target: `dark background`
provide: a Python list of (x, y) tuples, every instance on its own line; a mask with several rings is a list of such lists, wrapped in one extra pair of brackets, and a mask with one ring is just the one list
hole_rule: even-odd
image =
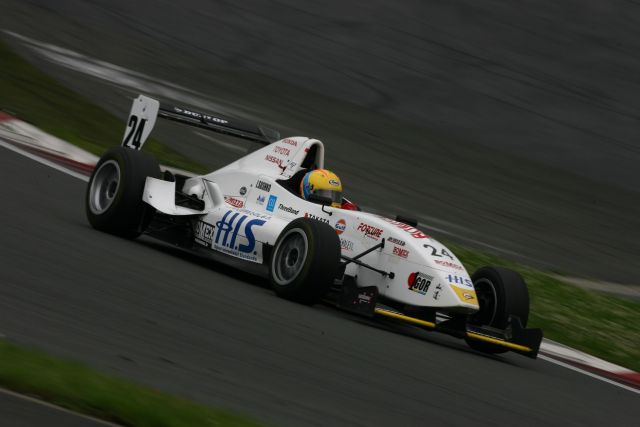
[[(163, 98), (174, 96), (205, 107), (220, 107), (293, 133), (321, 138), (328, 148), (327, 165), (340, 174), (350, 195), (365, 206), (416, 215), (437, 236), (453, 237), (533, 264), (574, 274), (636, 284), (639, 255), (637, 151), (639, 6), (633, 2), (408, 2), (315, 2), (33, 1), (1, 0), (0, 28), (141, 73), (111, 68), (145, 83), (133, 88), (52, 63), (25, 41), (6, 32), (1, 37), (43, 69), (122, 118), (123, 127), (132, 96), (140, 91)], [(96, 232), (88, 226), (82, 208), (85, 183), (6, 151), (0, 157), (1, 197), (15, 208), (3, 209), (4, 230), (0, 248), (0, 332), (12, 340), (82, 361), (102, 370), (207, 404), (233, 409), (278, 425), (562, 425), (632, 425), (638, 418), (637, 395), (541, 360), (534, 361), (512, 354), (492, 358), (472, 352), (463, 342), (444, 336), (415, 333), (400, 334), (322, 306), (309, 308), (278, 299), (259, 279), (179, 253), (148, 239), (131, 242)], [(168, 144), (216, 168), (239, 155), (189, 130), (159, 125), (157, 135)]]

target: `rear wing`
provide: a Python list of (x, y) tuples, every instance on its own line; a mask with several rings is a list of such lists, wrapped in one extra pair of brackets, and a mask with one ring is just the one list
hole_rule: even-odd
[(215, 113), (211, 114), (197, 111), (188, 108), (161, 103), (157, 100), (140, 94), (133, 102), (122, 143), (123, 147), (140, 150), (151, 132), (158, 117), (204, 129), (245, 139), (267, 145), (281, 138), (279, 132), (269, 128), (257, 125), (247, 121)]

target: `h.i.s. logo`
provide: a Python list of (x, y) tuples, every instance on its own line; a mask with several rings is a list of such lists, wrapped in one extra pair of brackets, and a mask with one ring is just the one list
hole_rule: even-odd
[(253, 230), (254, 227), (261, 227), (266, 221), (262, 219), (248, 219), (249, 215), (230, 210), (225, 213), (220, 221), (216, 222), (216, 228), (214, 241), (212, 245), (213, 248), (227, 254), (255, 262), (262, 262), (261, 248), (256, 252), (256, 239)]

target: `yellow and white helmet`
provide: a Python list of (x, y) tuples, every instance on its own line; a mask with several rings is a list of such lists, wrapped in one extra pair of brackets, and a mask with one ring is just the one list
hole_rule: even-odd
[(329, 197), (332, 202), (332, 207), (340, 208), (342, 200), (342, 185), (338, 176), (334, 173), (326, 169), (316, 169), (305, 174), (305, 175), (301, 182), (301, 196), (308, 201), (310, 193), (325, 197)]

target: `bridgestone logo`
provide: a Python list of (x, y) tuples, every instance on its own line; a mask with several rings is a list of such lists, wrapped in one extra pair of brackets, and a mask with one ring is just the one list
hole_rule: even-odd
[(299, 213), (299, 210), (295, 210), (294, 208), (285, 206), (283, 204), (279, 204), (278, 208), (286, 212), (296, 215)]

